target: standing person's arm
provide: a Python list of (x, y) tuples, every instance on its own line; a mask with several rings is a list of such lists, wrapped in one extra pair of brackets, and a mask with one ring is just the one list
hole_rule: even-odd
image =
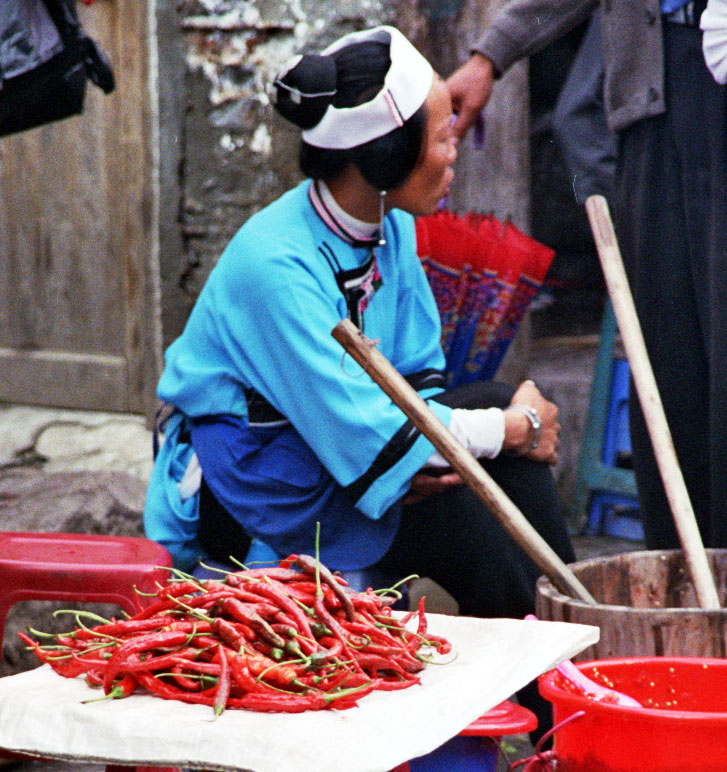
[(727, 0), (709, 0), (706, 10), (702, 14), (700, 26), (704, 32), (703, 39), (703, 50), (706, 64), (717, 82), (721, 84), (727, 83)]
[(461, 139), (474, 122), (478, 114), (489, 100), (494, 80), (518, 60), (535, 53), (585, 20), (598, 4), (597, 0), (511, 0), (498, 11), (485, 32), (474, 45), (471, 58), (447, 80), (457, 118), (453, 128), (457, 136)]
[(562, 152), (577, 204), (583, 203), (590, 195), (597, 194), (609, 198), (612, 194), (616, 164), (617, 146), (615, 134), (608, 127), (604, 104), (604, 68), (601, 44), (600, 15), (597, 11), (590, 22), (553, 109), (552, 120), (553, 135)]

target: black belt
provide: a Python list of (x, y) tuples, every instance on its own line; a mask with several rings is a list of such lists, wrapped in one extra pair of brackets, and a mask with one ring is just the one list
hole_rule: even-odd
[[(249, 423), (259, 425), (287, 423), (288, 419), (281, 413), (264, 397), (253, 389), (245, 389)], [(433, 388), (445, 388), (446, 382), (443, 372), (433, 369), (426, 369), (416, 373), (405, 376), (405, 380), (417, 391)]]
[(693, 27), (699, 27), (701, 16), (707, 5), (707, 0), (690, 0), (681, 7), (670, 13), (663, 15), (664, 20), (670, 23)]

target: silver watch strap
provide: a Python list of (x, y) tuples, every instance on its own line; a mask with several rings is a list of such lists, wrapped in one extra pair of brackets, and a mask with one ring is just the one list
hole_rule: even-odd
[(542, 423), (536, 409), (530, 406), (522, 404), (509, 404), (506, 409), (514, 409), (524, 414), (528, 419), (534, 431), (533, 440), (530, 447), (527, 452), (530, 452), (536, 449), (539, 445), (542, 434)]

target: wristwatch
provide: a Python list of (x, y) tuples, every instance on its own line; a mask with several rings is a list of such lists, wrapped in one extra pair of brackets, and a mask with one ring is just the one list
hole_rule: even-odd
[(524, 414), (529, 420), (533, 430), (533, 439), (530, 448), (526, 452), (530, 452), (536, 449), (539, 445), (542, 434), (542, 424), (538, 412), (531, 406), (520, 404), (509, 404), (506, 409), (514, 409)]

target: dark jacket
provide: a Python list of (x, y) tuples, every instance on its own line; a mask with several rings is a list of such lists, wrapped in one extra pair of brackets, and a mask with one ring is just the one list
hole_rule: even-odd
[[(603, 0), (601, 4), (602, 44), (605, 70), (604, 99), (609, 127), (616, 132), (639, 120), (665, 111), (663, 50), (662, 31), (659, 0)], [(511, 0), (496, 13), (489, 27), (472, 48), (491, 59), (500, 74), (516, 61), (537, 52), (587, 19), (599, 5), (598, 0)]]

